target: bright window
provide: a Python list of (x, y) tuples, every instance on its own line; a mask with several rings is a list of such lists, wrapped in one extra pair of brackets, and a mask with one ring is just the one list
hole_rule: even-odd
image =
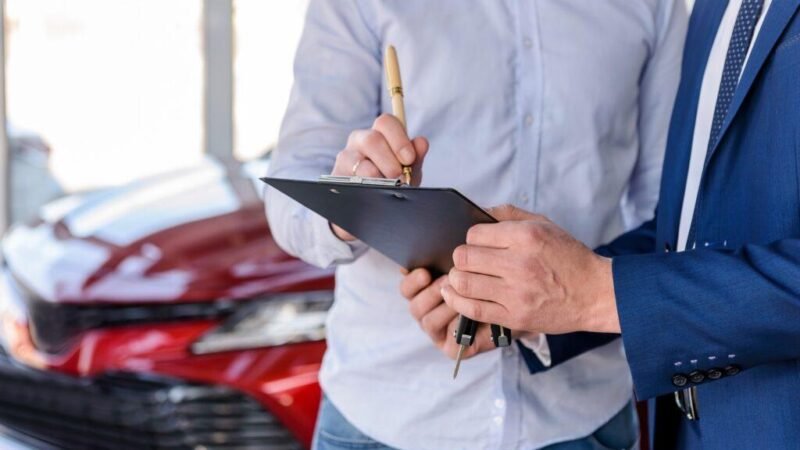
[(119, 184), (140, 177), (191, 164), (202, 157), (203, 78), (201, 1), (137, 0), (133, 1), (83, 0), (6, 0), (7, 26), (7, 101), (8, 119), (13, 125), (39, 133), (52, 147), (50, 165), (58, 180), (69, 191)]
[(234, 0), (235, 43), (234, 84), (235, 156), (239, 159), (251, 159), (264, 153), (276, 144), (281, 120), (286, 108), (292, 82), (292, 64), (302, 28), (308, 0), (275, 1), (255, 0)]

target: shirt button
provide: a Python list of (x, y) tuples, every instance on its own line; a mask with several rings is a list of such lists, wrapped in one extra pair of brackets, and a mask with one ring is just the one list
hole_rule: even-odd
[(495, 407), (499, 409), (500, 409), (504, 408), (505, 404), (505, 401), (502, 399), (496, 399), (494, 403)]
[(505, 348), (503, 351), (503, 355), (506, 357), (510, 357), (513, 356), (513, 351), (509, 348)]
[(527, 126), (531, 126), (533, 123), (533, 119), (532, 115), (529, 114), (525, 116), (524, 121), (525, 125)]
[(527, 48), (531, 48), (533, 43), (531, 39), (532, 38), (526, 37), (523, 40), (523, 45)]
[(521, 199), (523, 203), (527, 203), (529, 199), (528, 195), (526, 193), (522, 193), (520, 196), (520, 200)]
[(495, 424), (500, 425), (502, 425), (503, 421), (503, 417), (499, 416), (495, 416), (494, 419)]

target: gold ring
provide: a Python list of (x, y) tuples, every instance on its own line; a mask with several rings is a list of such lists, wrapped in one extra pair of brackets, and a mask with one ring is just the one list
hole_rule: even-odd
[(355, 177), (359, 166), (363, 160), (363, 159), (358, 161), (353, 165), (352, 170), (352, 175)]

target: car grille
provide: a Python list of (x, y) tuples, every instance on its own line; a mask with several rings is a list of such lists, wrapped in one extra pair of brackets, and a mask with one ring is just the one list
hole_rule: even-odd
[(81, 305), (51, 302), (42, 298), (11, 274), (9, 279), (10, 285), (26, 303), (31, 336), (37, 348), (48, 353), (57, 353), (63, 351), (69, 344), (71, 339), (86, 330), (116, 326), (149, 323), (170, 322), (186, 320), (221, 319), (229, 316), (235, 311), (239, 302), (231, 299), (220, 299), (211, 301), (192, 303), (176, 302), (164, 304), (109, 304), (101, 305), (95, 304)]
[(91, 379), (81, 379), (20, 367), (4, 356), (0, 356), (0, 423), (14, 431), (60, 449), (97, 449), (130, 450), (157, 449), (227, 450), (294, 450), (302, 447), (284, 427), (252, 398), (227, 387), (191, 384), (178, 380), (118, 374)]

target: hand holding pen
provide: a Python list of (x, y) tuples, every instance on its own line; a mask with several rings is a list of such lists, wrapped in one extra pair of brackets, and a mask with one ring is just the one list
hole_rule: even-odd
[[(418, 185), (421, 181), (421, 170), (422, 162), (429, 148), (428, 140), (423, 137), (409, 138), (406, 129), (401, 87), (396, 54), (391, 45), (386, 51), (387, 86), (392, 99), (394, 115), (385, 113), (376, 118), (371, 128), (353, 131), (349, 137), (345, 148), (337, 155), (334, 168), (331, 175), (372, 177), (379, 178), (402, 178), (407, 184)], [(332, 229), (341, 240), (353, 240), (353, 236), (337, 226), (332, 225)]]

